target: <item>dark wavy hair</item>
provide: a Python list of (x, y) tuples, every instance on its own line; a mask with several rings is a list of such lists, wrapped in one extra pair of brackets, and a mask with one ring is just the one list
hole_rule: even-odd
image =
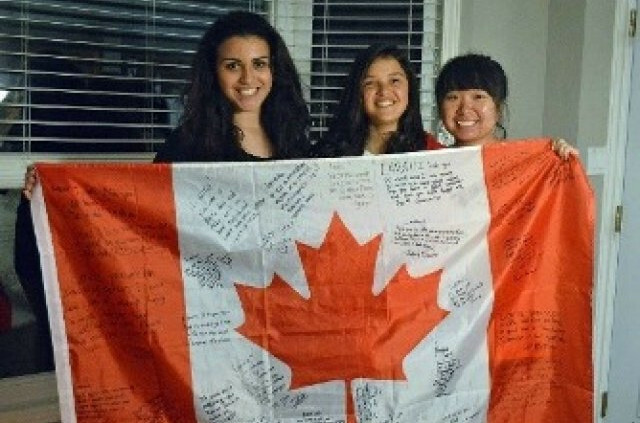
[(310, 122), (310, 115), (302, 94), (300, 78), (289, 52), (282, 38), (272, 26), (262, 17), (254, 13), (243, 11), (232, 11), (216, 20), (203, 35), (193, 61), (191, 79), (184, 91), (184, 110), (180, 123), (181, 140), (197, 160), (231, 160), (238, 155), (240, 149), (235, 140), (235, 130), (232, 119), (233, 113), (231, 104), (221, 91), (216, 73), (218, 49), (223, 42), (234, 36), (254, 36), (265, 40), (269, 46), (272, 77), (272, 87), (261, 109), (260, 121), (270, 140), (274, 151), (274, 158), (303, 158), (309, 156), (310, 145), (308, 137)]
[[(505, 108), (508, 94), (508, 84), (507, 77), (501, 65), (490, 57), (482, 54), (470, 53), (457, 56), (447, 61), (440, 71), (436, 81), (435, 91), (438, 110), (441, 111), (445, 97), (450, 91), (476, 89), (485, 90), (492, 98), (502, 117)], [(498, 125), (506, 135), (506, 130), (500, 121)]]
[(379, 58), (388, 58), (395, 59), (405, 72), (408, 82), (408, 103), (407, 108), (400, 118), (397, 131), (391, 135), (387, 145), (387, 153), (409, 152), (424, 149), (425, 137), (420, 110), (419, 87), (415, 73), (406, 55), (397, 47), (386, 44), (373, 44), (358, 55), (349, 73), (339, 101), (334, 111), (327, 134), (319, 144), (319, 154), (325, 156), (347, 156), (362, 155), (364, 151), (369, 128), (369, 120), (365, 113), (362, 92), (362, 83), (371, 64)]

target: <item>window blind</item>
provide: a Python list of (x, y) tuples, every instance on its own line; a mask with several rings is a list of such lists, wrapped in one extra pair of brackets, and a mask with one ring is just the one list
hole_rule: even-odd
[(264, 11), (264, 1), (128, 0), (0, 0), (0, 120), (0, 142), (2, 151), (34, 152), (134, 152), (151, 151), (156, 143), (162, 142), (168, 130), (174, 126), (180, 113), (180, 95), (187, 78), (192, 55), (205, 28), (220, 15), (234, 9)]
[(0, 188), (21, 186), (25, 163), (37, 160), (85, 159), (91, 157), (150, 158), (169, 130), (176, 125), (181, 112), (180, 96), (188, 76), (192, 56), (203, 32), (218, 16), (234, 9), (251, 10), (265, 15), (283, 35), (299, 70), (313, 119), (312, 137), (320, 138), (342, 88), (349, 68), (357, 52), (374, 42), (391, 42), (408, 51), (420, 80), (423, 117), (427, 128), (434, 128), (433, 79), (442, 57), (445, 8), (460, 0), (423, 0), (152, 0), (0, 0)]

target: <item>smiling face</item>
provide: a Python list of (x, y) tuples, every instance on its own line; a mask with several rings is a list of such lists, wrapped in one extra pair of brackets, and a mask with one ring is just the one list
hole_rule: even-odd
[(467, 90), (451, 90), (444, 96), (440, 109), (442, 121), (448, 132), (452, 134), (458, 146), (480, 145), (491, 142), (498, 141), (494, 132), (500, 116), (499, 110), (493, 98), (485, 91), (481, 89), (469, 89)]
[(260, 113), (261, 107), (271, 90), (273, 81), (270, 63), (270, 51), (268, 43), (261, 38), (254, 36), (233, 36), (219, 45), (217, 56), (216, 71), (219, 85), (222, 92), (232, 105), (235, 113), (245, 112)]
[(407, 108), (409, 85), (406, 73), (395, 58), (382, 57), (373, 61), (369, 67), (362, 81), (362, 90), (364, 109), (371, 126), (375, 126), (378, 132), (397, 131), (398, 121)]

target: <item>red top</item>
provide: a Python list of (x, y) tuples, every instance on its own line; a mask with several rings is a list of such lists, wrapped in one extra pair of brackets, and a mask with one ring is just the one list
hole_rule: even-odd
[(428, 150), (436, 150), (446, 148), (446, 146), (440, 143), (434, 135), (430, 133), (426, 132), (425, 135), (425, 149)]

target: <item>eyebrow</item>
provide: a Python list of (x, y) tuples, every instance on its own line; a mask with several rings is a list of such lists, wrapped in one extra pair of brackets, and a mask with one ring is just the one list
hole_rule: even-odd
[[(387, 75), (390, 76), (399, 76), (406, 77), (406, 75), (404, 72), (398, 71), (397, 72), (393, 72)], [(364, 78), (364, 79), (368, 79), (376, 77), (374, 75), (366, 74)]]
[[(242, 61), (242, 59), (234, 57), (227, 57), (223, 58), (220, 58), (220, 61)], [(269, 60), (269, 56), (267, 55), (263, 56), (261, 56), (252, 58), (251, 60)]]

